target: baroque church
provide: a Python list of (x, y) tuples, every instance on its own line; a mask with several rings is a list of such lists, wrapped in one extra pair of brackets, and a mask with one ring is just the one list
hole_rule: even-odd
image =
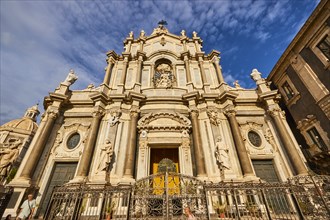
[(82, 90), (70, 90), (70, 86), (78, 80), (79, 74), (71, 70), (64, 81), (44, 99), (45, 112), (42, 116), (39, 126), (14, 179), (8, 185), (15, 189), (5, 213), (14, 215), (28, 193), (34, 192), (38, 205), (34, 214), (41, 218), (45, 215), (55, 186), (80, 184), (121, 186), (126, 185), (133, 185), (139, 180), (164, 171), (174, 172), (206, 182), (249, 182), (253, 181), (282, 182), (296, 175), (304, 175), (308, 173), (306, 162), (278, 104), (279, 94), (277, 90), (271, 90), (259, 71), (252, 69), (251, 78), (256, 82), (256, 89), (243, 89), (236, 80), (233, 87), (227, 84), (224, 80), (220, 63), (220, 52), (214, 50), (207, 54), (202, 50), (202, 40), (195, 31), (190, 38), (183, 29), (180, 35), (171, 34), (163, 22), (148, 36), (143, 30), (136, 37), (132, 31), (124, 41), (124, 50), (120, 55), (111, 50), (107, 54), (107, 63), (103, 83), (96, 87), (92, 84)]

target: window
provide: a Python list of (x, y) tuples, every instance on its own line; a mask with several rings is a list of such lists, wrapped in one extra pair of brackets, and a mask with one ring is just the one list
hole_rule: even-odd
[(252, 162), (256, 175), (256, 176), (265, 181), (270, 182), (279, 182), (279, 179), (276, 173), (272, 160), (252, 160)]
[(330, 59), (330, 36), (328, 35), (326, 35), (317, 46), (323, 54), (323, 55), (327, 57), (327, 59)]
[(249, 131), (248, 134), (248, 138), (251, 143), (256, 147), (260, 147), (262, 142), (261, 139), (261, 138), (257, 132), (253, 131)]
[(75, 133), (73, 134), (69, 137), (69, 138), (67, 142), (67, 147), (70, 149), (74, 149), (78, 144), (80, 140), (80, 135), (79, 133)]
[(320, 135), (315, 127), (312, 128), (307, 131), (307, 132), (313, 143), (319, 147), (320, 149), (324, 151), (328, 149), (327, 148), (325, 144)]
[(287, 81), (283, 83), (282, 87), (284, 91), (286, 96), (287, 96), (288, 100), (292, 99), (293, 98), (295, 94), (293, 90), (290, 86), (288, 82)]

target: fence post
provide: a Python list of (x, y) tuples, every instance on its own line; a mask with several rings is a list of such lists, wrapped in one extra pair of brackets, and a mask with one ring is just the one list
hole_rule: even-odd
[(264, 202), (266, 209), (267, 216), (269, 220), (272, 220), (271, 213), (270, 215), (269, 205), (265, 195), (265, 194), (263, 186), (260, 190), (261, 192), (262, 198)]
[(206, 183), (204, 181), (203, 187), (204, 195), (205, 195), (204, 199), (205, 199), (206, 208), (207, 216), (208, 220), (210, 220), (210, 216), (209, 207), (207, 193), (206, 187)]
[(233, 182), (232, 180), (232, 189), (231, 190), (233, 194), (235, 204), (237, 215), (239, 220), (241, 219), (240, 214), (240, 212), (238, 207), (237, 198), (236, 200), (236, 195)]
[(316, 183), (314, 180), (313, 176), (311, 175), (308, 176), (311, 178), (314, 185), (318, 194), (319, 195), (324, 206), (327, 211), (329, 216), (330, 216), (330, 210), (325, 200), (324, 199), (323, 194), (320, 188)]

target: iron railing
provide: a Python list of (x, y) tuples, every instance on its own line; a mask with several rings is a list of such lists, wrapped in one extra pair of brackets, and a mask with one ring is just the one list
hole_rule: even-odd
[(303, 176), (295, 177), (283, 183), (251, 182), (247, 183), (231, 182), (210, 183), (202, 182), (196, 178), (180, 174), (166, 173), (153, 175), (139, 180), (134, 184), (125, 186), (93, 185), (88, 184), (76, 185), (67, 185), (55, 188), (53, 193), (44, 218), (49, 219), (132, 219), (186, 219), (183, 208), (189, 206), (197, 219), (259, 219), (282, 220), (304, 219), (308, 220), (317, 219), (330, 219), (329, 207), (330, 203), (330, 176)]
[(3, 216), (3, 215), (8, 204), (13, 193), (13, 188), (11, 187), (1, 187), (0, 198), (0, 217)]

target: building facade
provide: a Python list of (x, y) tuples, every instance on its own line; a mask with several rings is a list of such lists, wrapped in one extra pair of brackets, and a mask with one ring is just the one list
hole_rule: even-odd
[(282, 104), (286, 107), (292, 129), (296, 134), (297, 139), (312, 169), (319, 174), (330, 174), (330, 96), (329, 92), (330, 88), (330, 7), (330, 1), (321, 1), (315, 10), (288, 47), (269, 75), (267, 80), (272, 82), (282, 95)]
[(132, 31), (124, 42), (124, 51), (119, 55), (112, 51), (107, 53), (107, 65), (103, 83), (97, 87), (90, 85), (84, 90), (72, 91), (68, 88), (78, 79), (72, 70), (68, 76), (44, 101), (45, 111), (34, 139), (14, 179), (10, 184), (14, 189), (11, 206), (5, 211), (14, 215), (25, 194), (31, 190), (36, 190), (38, 207), (35, 214), (40, 217), (44, 216), (54, 185), (85, 183), (90, 184), (110, 184), (114, 186), (133, 184), (138, 180), (165, 170), (179, 173), (202, 180), (216, 182), (233, 180), (243, 182), (263, 180), (273, 182), (281, 182), (292, 176), (308, 174), (304, 158), (280, 108), (277, 103), (279, 97), (277, 90), (271, 90), (265, 80), (255, 68), (250, 75), (256, 83), (257, 89), (243, 89), (237, 84), (232, 88), (224, 81), (218, 51), (214, 51), (206, 55), (202, 50), (202, 41), (195, 31), (189, 38), (183, 30), (179, 36), (169, 32), (161, 21), (159, 25), (149, 37), (142, 30), (136, 38)]

